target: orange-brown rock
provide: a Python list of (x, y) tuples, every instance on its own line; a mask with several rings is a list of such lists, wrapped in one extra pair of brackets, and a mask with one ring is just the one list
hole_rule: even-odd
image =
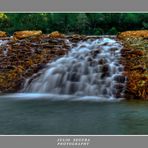
[[(36, 73), (40, 70), (46, 66), (46, 64), (55, 58), (62, 56), (66, 54), (67, 54), (68, 47), (64, 39), (49, 38), (47, 35), (43, 35), (36, 37), (26, 38), (22, 40), (14, 40), (11, 38), (8, 39), (8, 43), (0, 48), (0, 92), (15, 92), (19, 90), (20, 90), (23, 85), (25, 79), (31, 76), (35, 73)], [(6, 56), (2, 53), (4, 49), (7, 49), (7, 54)], [(51, 46), (46, 46), (49, 45)]]
[(119, 33), (117, 37), (120, 39), (122, 39), (134, 37), (139, 37), (137, 38), (141, 37), (144, 38), (148, 38), (148, 30), (138, 30), (136, 31), (127, 31)]
[(133, 71), (131, 72), (127, 72), (126, 76), (128, 77), (127, 87), (126, 90), (127, 88), (126, 93), (126, 97), (130, 99), (139, 99), (148, 100), (148, 77), (146, 75), (138, 73), (138, 71)]
[(148, 51), (147, 47), (148, 43), (147, 39), (148, 37), (148, 30), (144, 30), (140, 31), (129, 31), (123, 32), (118, 35), (118, 39), (120, 39), (123, 43), (124, 47), (121, 52), (121, 57), (122, 55), (121, 62), (124, 66), (124, 70), (125, 70), (123, 74), (127, 77), (127, 84), (125, 93), (125, 97), (129, 99), (139, 99), (148, 100)]
[(55, 31), (49, 34), (50, 39), (51, 38), (64, 38), (64, 34), (59, 33), (58, 31)]
[(0, 31), (0, 37), (7, 37), (8, 36), (6, 32), (2, 31)]
[(16, 32), (13, 34), (13, 38), (16, 40), (19, 39), (23, 39), (29, 37), (36, 36), (40, 36), (42, 33), (42, 31), (31, 31), (25, 30), (27, 31), (20, 31)]
[(139, 56), (144, 56), (145, 52), (142, 50), (135, 49), (131, 49), (130, 51), (125, 48), (121, 51), (122, 56), (125, 56), (129, 58), (134, 58), (135, 56), (135, 58)]

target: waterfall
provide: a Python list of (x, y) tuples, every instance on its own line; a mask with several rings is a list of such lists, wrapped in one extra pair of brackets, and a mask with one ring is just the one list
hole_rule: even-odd
[(7, 56), (8, 51), (7, 46), (8, 40), (0, 40), (0, 46), (5, 48), (2, 49), (2, 52), (5, 57), (6, 56)]
[(87, 99), (93, 98), (98, 99), (104, 99), (111, 100), (119, 98), (123, 98), (126, 78), (122, 75), (123, 71), (123, 67), (120, 63), (120, 53), (122, 46), (119, 42), (113, 39), (107, 38), (100, 38), (93, 41), (89, 39), (86, 41), (80, 41), (76, 47), (70, 49), (67, 55), (47, 64), (47, 67), (38, 73), (33, 75), (31, 78), (27, 79), (24, 85), (22, 92), (29, 93), (40, 93), (49, 94), (53, 97), (55, 95), (59, 97), (66, 96), (71, 97), (76, 99), (80, 98)]

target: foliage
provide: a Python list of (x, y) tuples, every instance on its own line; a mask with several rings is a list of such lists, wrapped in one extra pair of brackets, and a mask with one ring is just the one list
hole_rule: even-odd
[(76, 33), (83, 34), (90, 34), (94, 35), (105, 34), (116, 34), (119, 32), (127, 30), (134, 30), (147, 29), (148, 27), (148, 13), (0, 13), (0, 30), (8, 32), (11, 36), (12, 33), (16, 31), (27, 30), (42, 30), (44, 34), (45, 33), (49, 33), (53, 31), (58, 31), (67, 34), (72, 34)]
[(148, 23), (144, 22), (143, 23), (144, 29), (148, 29)]
[(112, 27), (108, 32), (108, 34), (113, 34), (114, 35), (118, 33), (117, 29), (114, 27)]

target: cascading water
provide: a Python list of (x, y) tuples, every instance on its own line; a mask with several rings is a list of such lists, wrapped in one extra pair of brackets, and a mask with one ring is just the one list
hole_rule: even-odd
[(60, 97), (58, 98), (62, 98), (62, 96), (67, 96), (67, 99), (74, 98), (75, 100), (80, 98), (83, 100), (93, 98), (97, 100), (102, 99), (112, 100), (118, 98), (122, 98), (123, 96), (125, 84), (125, 78), (122, 74), (123, 70), (123, 66), (119, 62), (120, 56), (120, 52), (122, 48), (121, 44), (115, 40), (107, 38), (101, 38), (93, 41), (89, 40), (82, 42), (82, 41), (78, 43), (77, 47), (70, 49), (69, 53), (63, 57), (56, 60), (51, 63), (47, 64), (47, 68), (32, 76), (31, 78), (27, 79), (22, 92), (33, 93), (40, 93), (49, 94), (53, 97), (55, 95)]
[[(5, 41), (1, 40), (0, 41), (0, 46), (7, 46), (8, 40), (3, 40)], [(3, 48), (3, 55), (6, 56), (7, 56), (7, 52), (8, 52), (7, 48)]]

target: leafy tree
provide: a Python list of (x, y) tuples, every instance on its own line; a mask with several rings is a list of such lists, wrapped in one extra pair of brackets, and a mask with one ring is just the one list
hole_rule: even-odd
[(0, 30), (2, 31), (6, 31), (7, 29), (6, 28), (10, 27), (9, 20), (9, 19), (6, 14), (2, 13), (0, 13)]
[(107, 34), (114, 35), (118, 33), (117, 29), (114, 27), (112, 27), (108, 32)]
[(148, 29), (148, 23), (147, 22), (143, 22), (144, 29)]
[(127, 30), (146, 29), (148, 28), (148, 13), (0, 13), (0, 30), (5, 31), (11, 34), (16, 31), (23, 30), (41, 30), (45, 33), (49, 33), (56, 30), (66, 34), (72, 34), (76, 33), (83, 34), (94, 34), (98, 35), (103, 34), (115, 34), (119, 32)]
[(86, 14), (84, 13), (80, 13), (77, 17), (77, 25), (78, 33), (83, 33), (84, 35), (87, 31), (86, 30), (88, 26), (89, 22)]

